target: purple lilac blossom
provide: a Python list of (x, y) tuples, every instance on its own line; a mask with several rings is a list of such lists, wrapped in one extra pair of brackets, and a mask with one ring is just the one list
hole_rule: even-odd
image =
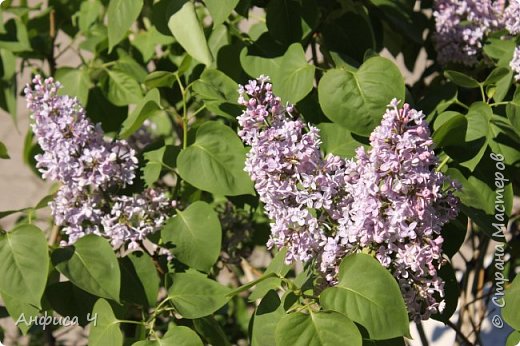
[(509, 4), (504, 12), (503, 19), (505, 27), (511, 35), (516, 35), (520, 34), (520, 0), (510, 0)]
[(396, 99), (390, 104), (381, 124), (370, 136), (371, 148), (367, 153), (362, 147), (357, 150), (356, 160), (347, 160), (331, 155), (324, 157), (321, 153), (319, 131), (310, 125), (305, 125), (291, 105), (282, 106), (280, 99), (274, 95), (268, 78), (263, 76), (239, 88), (240, 95), (239, 102), (247, 108), (238, 119), (240, 125), (239, 136), (252, 148), (247, 156), (245, 170), (250, 174), (268, 215), (272, 219), (269, 247), (288, 247), (286, 262), (300, 260), (305, 262), (316, 259), (318, 271), (331, 285), (335, 283), (338, 267), (343, 258), (352, 253), (368, 250), (396, 277), (411, 316), (416, 319), (426, 319), (443, 308), (443, 301), (437, 301), (434, 294), (444, 297), (443, 280), (437, 276), (437, 270), (442, 264), (442, 239), (440, 232), (442, 226), (457, 215), (458, 200), (452, 195), (455, 187), (442, 173), (433, 171), (437, 161), (432, 149), (433, 143), (423, 115), (405, 105), (399, 110)]
[(412, 109), (406, 104), (398, 109), (398, 102), (394, 99), (389, 106), (380, 125), (372, 133), (370, 137), (371, 150), (366, 151), (361, 147), (357, 149), (356, 175), (357, 179), (348, 184), (347, 189), (354, 201), (341, 224), (339, 234), (342, 242), (347, 242), (371, 249), (382, 264), (389, 269), (397, 279), (411, 315), (426, 318), (440, 310), (441, 302), (437, 302), (433, 294), (437, 293), (443, 298), (443, 280), (437, 276), (437, 270), (442, 263), (442, 247), (443, 239), (440, 234), (442, 226), (457, 215), (458, 200), (453, 194), (457, 186), (441, 173), (432, 170), (439, 163), (432, 149), (433, 145), (427, 124), (422, 113)]
[(513, 56), (513, 58), (510, 63), (510, 66), (514, 73), (514, 79), (518, 82), (520, 82), (520, 46), (517, 46), (515, 49)]
[(113, 205), (110, 212), (102, 216), (101, 221), (104, 233), (111, 241), (114, 248), (118, 248), (129, 241), (128, 248), (133, 249), (139, 248), (139, 243), (143, 241), (147, 236), (161, 229), (175, 205), (164, 193), (153, 189), (148, 189), (139, 195), (127, 196), (125, 195), (113, 197)]
[(436, 31), (434, 35), (434, 41), (438, 55), (438, 59), (441, 64), (458, 63), (470, 66), (477, 64), (481, 57), (481, 52), (486, 35), (492, 31), (502, 27), (502, 14), (504, 5), (504, 1), (480, 0), (436, 0), (434, 3), (434, 9), (433, 16), (435, 20), (435, 25)]
[(133, 183), (137, 166), (136, 152), (125, 140), (105, 140), (101, 126), (92, 124), (76, 98), (57, 95), (61, 85), (51, 78), (43, 79), (37, 75), (33, 80), (33, 87), (27, 86), (25, 90), (27, 104), (33, 120), (32, 129), (43, 152), (36, 156), (37, 166), (44, 179), (59, 181), (61, 185), (54, 199), (50, 204), (56, 224), (62, 227), (62, 232), (68, 236), (68, 240), (61, 245), (72, 244), (80, 238), (91, 233), (108, 238), (115, 248), (128, 244), (129, 249), (135, 249), (138, 242), (161, 227), (174, 206), (163, 192), (151, 189), (132, 196), (118, 195), (113, 192)]

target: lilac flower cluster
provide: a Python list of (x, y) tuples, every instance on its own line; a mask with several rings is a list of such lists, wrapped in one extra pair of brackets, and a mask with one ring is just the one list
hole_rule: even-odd
[(511, 35), (516, 35), (520, 34), (520, 0), (511, 0), (507, 8), (505, 9), (503, 18), (505, 27)]
[[(434, 40), (438, 54), (438, 59), (441, 64), (458, 63), (470, 66), (477, 64), (482, 57), (482, 49), (485, 38), (491, 33), (505, 28), (509, 34), (514, 36), (520, 34), (520, 0), (510, 0), (506, 7), (505, 0), (483, 0), (435, 0), (433, 15), (435, 19), (436, 29)], [(515, 66), (515, 58), (510, 65)]]
[(518, 82), (520, 82), (520, 46), (517, 46), (515, 49), (513, 56), (513, 58), (510, 63), (510, 66), (514, 73), (514, 79)]
[(292, 106), (283, 107), (279, 98), (273, 96), (271, 84), (265, 76), (240, 88), (240, 103), (247, 108), (238, 119), (240, 126), (239, 136), (252, 148), (248, 154), (245, 169), (251, 176), (268, 215), (272, 220), (269, 246), (288, 247), (286, 262), (295, 260), (308, 261), (315, 260), (319, 272), (330, 284), (334, 284), (339, 264), (345, 256), (362, 250), (371, 253), (397, 278), (412, 318), (425, 318), (443, 309), (443, 303), (436, 300), (434, 294), (443, 295), (443, 280), (437, 276), (437, 270), (442, 263), (442, 239), (440, 232), (442, 226), (456, 216), (458, 200), (453, 195), (455, 187), (443, 174), (432, 170), (438, 162), (432, 149), (433, 142), (423, 115), (405, 105), (399, 110), (396, 99), (390, 104), (381, 124), (370, 136), (371, 150), (358, 149), (355, 160), (347, 160), (331, 155), (325, 157), (321, 154), (319, 133), (316, 128), (303, 123)]
[[(265, 205), (265, 211), (273, 221), (271, 228), (272, 233), (268, 245), (277, 247), (288, 246), (287, 261), (297, 260), (308, 261), (317, 256), (328, 239), (323, 231), (327, 226), (329, 218), (339, 219), (341, 215), (341, 204), (334, 201), (344, 194), (342, 190), (346, 164), (341, 158), (330, 156), (324, 159), (321, 154), (318, 128), (310, 126), (308, 132), (301, 119), (292, 119), (293, 106), (283, 107), (279, 99), (272, 94), (272, 87), (267, 78), (262, 76), (258, 81), (252, 81), (244, 87), (240, 87), (240, 103), (248, 108), (238, 119), (241, 128), (239, 134), (246, 144), (253, 147), (248, 154), (245, 169), (255, 182), (255, 187)], [(314, 210), (325, 210), (319, 215), (312, 212)]]
[(349, 242), (374, 251), (378, 260), (386, 267), (390, 269), (398, 280), (405, 300), (412, 315), (422, 313), (425, 318), (441, 309), (434, 296), (435, 291), (443, 297), (443, 280), (437, 276), (437, 270), (442, 261), (442, 248), (443, 238), (439, 235), (443, 224), (456, 217), (458, 200), (452, 195), (457, 186), (441, 173), (430, 169), (439, 163), (432, 149), (433, 144), (427, 124), (422, 113), (412, 109), (406, 104), (399, 110), (397, 101), (393, 100), (383, 118), (381, 125), (374, 130), (370, 137), (371, 148), (367, 153), (362, 146), (357, 151), (356, 178), (347, 188), (354, 202), (342, 223), (346, 226), (337, 234)]
[(37, 75), (33, 80), (33, 87), (27, 86), (25, 90), (27, 104), (33, 120), (32, 129), (43, 152), (36, 156), (37, 166), (45, 179), (58, 181), (61, 185), (54, 200), (50, 204), (56, 224), (62, 226), (62, 230), (68, 237), (68, 245), (85, 235), (92, 233), (106, 237), (117, 247), (129, 242), (129, 248), (135, 248), (138, 241), (160, 228), (172, 204), (164, 193), (150, 189), (145, 191), (140, 195), (132, 196), (117, 195), (114, 191), (119, 190), (132, 183), (137, 166), (136, 152), (126, 141), (120, 140), (107, 141), (100, 126), (91, 123), (77, 99), (58, 95), (60, 84), (51, 78), (44, 79)]
[(504, 5), (504, 1), (481, 0), (436, 0), (434, 4), (434, 10), (433, 15), (435, 19), (435, 23), (436, 31), (434, 36), (434, 40), (438, 54), (438, 59), (441, 64), (446, 64), (450, 62), (458, 63), (470, 66), (478, 63), (485, 36), (492, 31), (503, 27), (502, 14)]

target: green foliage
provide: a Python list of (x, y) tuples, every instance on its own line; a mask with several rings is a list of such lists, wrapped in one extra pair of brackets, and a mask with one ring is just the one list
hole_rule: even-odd
[(89, 334), (89, 345), (97, 346), (106, 345), (123, 346), (123, 335), (119, 327), (119, 321), (115, 316), (111, 306), (105, 299), (99, 299), (94, 306), (93, 311), (93, 315), (97, 317), (96, 323), (91, 323), (91, 330)]
[(172, 250), (173, 254), (182, 262), (193, 268), (203, 271), (209, 271), (218, 258), (220, 250), (221, 237), (222, 233), (218, 217), (211, 207), (206, 203), (198, 201), (189, 206), (185, 211), (178, 211), (176, 215), (164, 226), (161, 232), (162, 238), (165, 242), (171, 242), (174, 247)]
[(191, 1), (184, 0), (169, 4), (167, 10), (172, 13), (168, 21), (168, 28), (176, 39), (191, 56), (201, 62), (208, 66), (212, 64), (213, 58), (208, 46), (201, 26), (197, 17), (194, 5)]
[(9, 296), (15, 298), (20, 304), (30, 304), (40, 308), (40, 301), (46, 286), (47, 278), (47, 269), (49, 265), (49, 259), (46, 240), (41, 230), (32, 225), (20, 225), (9, 232), (0, 234), (0, 257), (2, 260), (0, 263), (0, 274), (3, 278), (0, 282), (0, 294)]
[(520, 317), (518, 313), (518, 308), (520, 305), (520, 276), (517, 276), (513, 281), (506, 291), (503, 303), (504, 305), (502, 308), (502, 315), (505, 321), (512, 327), (517, 330), (520, 330)]
[[(100, 123), (108, 140), (121, 139), (133, 142), (149, 121), (151, 141), (136, 149), (139, 163), (135, 181), (116, 193), (129, 196), (146, 188), (161, 188), (173, 202), (167, 222), (132, 253), (115, 248), (103, 237), (91, 234), (68, 246), (57, 245), (62, 239), (61, 225), (49, 223), (47, 206), (54, 198), (57, 185), (36, 206), (0, 211), (7, 232), (0, 227), (0, 293), (5, 306), (1, 311), (15, 319), (23, 313), (28, 322), (17, 325), (36, 344), (41, 343), (41, 328), (30, 318), (55, 313), (77, 319), (83, 328), (90, 323), (89, 345), (237, 345), (342, 345), (404, 345), (409, 335), (409, 319), (397, 281), (369, 252), (350, 255), (340, 265), (338, 283), (328, 288), (313, 267), (318, 258), (303, 266), (284, 263), (288, 249), (282, 248), (262, 256), (272, 220), (267, 219), (244, 164), (248, 150), (237, 135), (237, 119), (244, 109), (238, 102), (238, 85), (267, 74), (283, 104), (295, 104), (293, 115), (319, 127), (322, 152), (352, 159), (358, 146), (368, 147), (370, 133), (379, 125), (388, 104), (394, 98), (426, 113), (439, 162), (437, 169), (460, 182), (461, 214), (442, 229), (445, 263), (438, 271), (445, 284), (445, 311), (431, 317), (446, 323), (458, 305), (466, 319), (470, 314), (460, 303), (461, 294), (478, 304), (483, 288), (493, 285), (493, 267), (484, 260), (490, 237), (504, 244), (507, 258), (503, 273), (512, 283), (507, 286), (502, 316), (516, 330), (508, 337), (507, 346), (520, 341), (518, 313), (518, 219), (512, 203), (519, 190), (520, 148), (520, 89), (510, 65), (518, 40), (503, 33), (488, 37), (482, 50), (482, 63), (470, 68), (455, 64), (439, 65), (433, 46), (431, 2), (376, 0), (363, 1), (341, 0), (84, 0), (30, 1), (4, 1), (0, 18), (0, 107), (15, 121), (24, 113), (16, 108), (28, 73), (55, 77), (64, 86), (59, 93), (79, 99), (93, 123)], [(24, 142), (23, 159), (36, 172), (34, 156), (41, 151), (30, 131)], [(462, 249), (475, 252), (464, 263), (462, 279), (458, 280), (450, 261)], [(16, 147), (0, 138), (0, 158), (5, 166), (16, 160)], [(421, 75), (409, 77), (405, 86), (402, 66)], [(383, 50), (401, 62), (398, 67), (391, 58), (381, 57)], [(427, 68), (421, 70), (424, 54), (428, 60)], [(97, 313), (97, 324), (87, 318)]]
[(182, 150), (177, 159), (177, 166), (181, 177), (190, 184), (202, 190), (217, 194), (232, 196), (246, 194), (253, 194), (252, 184), (250, 178), (243, 170), (245, 159), (245, 150), (239, 138), (229, 127), (217, 122), (209, 122), (202, 125), (197, 129), (195, 142), (186, 149)]
[[(355, 133), (362, 135), (369, 135), (374, 128), (378, 125), (387, 106), (392, 99), (404, 100), (404, 83), (401, 74), (395, 65), (387, 59), (379, 57), (375, 57), (367, 60), (358, 70), (348, 69), (333, 69), (327, 72), (321, 80), (318, 89), (320, 104), (324, 112), (329, 119)], [(393, 88), (387, 88), (390, 84)]]
[(0, 159), (9, 159), (10, 157), (8, 153), (7, 147), (6, 147), (4, 143), (0, 142)]
[(320, 296), (320, 303), (326, 309), (340, 312), (352, 320), (364, 326), (367, 330), (371, 339), (382, 340), (402, 336), (409, 336), (408, 315), (399, 287), (392, 275), (377, 261), (371, 256), (364, 254), (355, 254), (347, 257), (342, 261), (339, 272), (339, 283), (334, 287), (325, 289)]
[(88, 235), (75, 242), (72, 246), (56, 249), (52, 254), (52, 261), (57, 270), (69, 279), (76, 286), (96, 296), (115, 300), (119, 302), (120, 282), (120, 271), (117, 259), (109, 243), (103, 238), (93, 235)]
[(230, 290), (224, 286), (210, 279), (199, 273), (193, 272), (183, 273), (174, 274), (172, 278), (173, 284), (168, 293), (168, 297), (172, 302), (177, 311), (185, 318), (193, 319), (203, 317), (213, 313), (226, 304), (229, 299), (227, 296)]
[(314, 312), (312, 311), (307, 314), (299, 312), (289, 314), (285, 316), (280, 320), (276, 330), (276, 345), (310, 345), (314, 346), (337, 345), (342, 343), (348, 340), (349, 345), (358, 346), (362, 346), (362, 340), (361, 335), (355, 324), (344, 315), (334, 311)]

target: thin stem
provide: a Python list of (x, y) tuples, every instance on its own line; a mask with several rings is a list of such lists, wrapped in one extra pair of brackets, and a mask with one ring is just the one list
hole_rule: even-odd
[(474, 344), (457, 328), (457, 326), (450, 321), (448, 321), (450, 320), (446, 321), (446, 325), (447, 325), (454, 330), (458, 337), (463, 343), (464, 346), (470, 346)]
[(467, 111), (469, 108), (468, 106), (457, 99), (455, 99), (454, 103), (457, 105), (462, 107), (466, 109)]
[(439, 172), (448, 162), (451, 158), (450, 157), (446, 155), (446, 157), (444, 159), (439, 165), (436, 169), (436, 172)]
[(54, 245), (57, 239), (59, 230), (59, 226), (54, 224), (51, 230), (48, 242), (49, 245), (52, 246)]
[(425, 346), (429, 346), (429, 343), (427, 338), (423, 327), (421, 322), (419, 321), (415, 323), (416, 325), (416, 327), (420, 337), (422, 345)]
[(507, 105), (511, 102), (504, 101), (503, 102), (499, 102), (491, 103), (490, 105), (491, 107), (495, 107), (503, 105)]
[(479, 85), (480, 88), (482, 100), (487, 103), (489, 101), (487, 100), (486, 99), (484, 88), (482, 84)]
[(183, 149), (187, 149), (188, 135), (188, 119), (187, 115), (186, 98), (186, 90), (182, 84), (182, 83), (178, 74), (175, 74), (178, 83), (182, 98), (183, 108), (183, 113), (182, 117), (183, 125)]
[(123, 320), (117, 320), (119, 323), (132, 324), (146, 326), (147, 324), (145, 322), (141, 321)]
[(192, 114), (192, 117), (196, 117), (195, 116), (206, 108), (206, 105), (205, 104), (203, 105)]

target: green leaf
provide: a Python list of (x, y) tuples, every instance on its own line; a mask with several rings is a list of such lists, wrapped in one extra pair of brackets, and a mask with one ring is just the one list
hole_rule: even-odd
[(355, 4), (347, 9), (340, 15), (329, 16), (324, 22), (323, 27), (320, 31), (323, 38), (323, 44), (329, 52), (333, 52), (345, 55), (356, 60), (359, 63), (363, 62), (364, 53), (368, 50), (376, 50), (376, 42), (375, 37), (371, 23), (365, 7), (359, 4)]
[(261, 298), (265, 296), (269, 290), (276, 289), (280, 287), (282, 282), (281, 278), (286, 276), (292, 266), (285, 264), (285, 259), (287, 252), (287, 248), (282, 248), (274, 257), (271, 262), (266, 269), (262, 277), (265, 277), (273, 273), (276, 274), (276, 277), (267, 278), (258, 283), (249, 298), (250, 301), (254, 301)]
[(130, 1), (124, 0), (111, 0), (108, 6), (107, 14), (108, 24), (108, 32), (109, 52), (125, 37), (127, 32), (138, 16), (143, 6), (143, 0), (134, 0)]
[(209, 10), (210, 14), (213, 19), (213, 29), (219, 25), (225, 21), (239, 2), (239, 0), (205, 0), (204, 2)]
[(507, 104), (506, 109), (506, 113), (509, 120), (514, 129), (519, 136), (520, 134), (520, 88), (518, 87), (517, 87), (512, 100)]
[(494, 59), (497, 60), (497, 68), (504, 68), (508, 70), (508, 74), (496, 82), (496, 89), (493, 98), (496, 102), (501, 102), (507, 95), (512, 83), (513, 75), (514, 74), (509, 65), (511, 60), (512, 60), (516, 44), (514, 40), (506, 40), (499, 38), (488, 38), (483, 48), (485, 54)]
[(488, 85), (495, 84), (508, 75), (510, 71), (510, 69), (505, 67), (498, 66), (491, 72), (483, 83), (484, 85)]
[(266, 9), (266, 24), (272, 37), (286, 46), (292, 43), (297, 42), (302, 38), (301, 5), (295, 0), (278, 0), (276, 1), (270, 1)]
[(518, 312), (520, 308), (520, 275), (517, 275), (509, 287), (506, 289), (503, 303), (505, 303), (501, 311), (505, 322), (515, 329), (520, 331), (520, 315)]
[(17, 18), (11, 18), (5, 24), (6, 33), (0, 34), (0, 49), (5, 49), (14, 53), (17, 53), (25, 51), (31, 51), (31, 46), (29, 40), (27, 29), (23, 22)]
[(355, 156), (355, 150), (359, 147), (364, 145), (353, 137), (350, 131), (336, 124), (330, 123), (322, 123), (317, 126), (320, 131), (320, 137), (322, 141), (321, 148), (325, 154), (332, 154), (349, 158)]
[(302, 45), (299, 43), (293, 43), (288, 49), (281, 59), (278, 72), (272, 77), (273, 85), (273, 92), (285, 102), (289, 102), (294, 104), (303, 99), (313, 88), (315, 66), (308, 63)]
[(144, 153), (144, 158), (147, 162), (145, 166), (142, 168), (143, 176), (146, 186), (150, 187), (159, 179), (162, 169), (165, 167), (173, 170), (174, 168), (177, 157), (180, 151), (178, 147), (175, 147), (171, 145), (167, 145), (155, 150)]
[(98, 0), (88, 0), (81, 3), (80, 11), (75, 16), (77, 20), (77, 24), (81, 32), (88, 33), (92, 24), (99, 18), (103, 11), (103, 4)]
[(17, 109), (17, 89), (16, 82), (10, 83), (4, 81), (0, 81), (0, 107), (11, 115), (12, 119), (16, 121)]
[(366, 328), (371, 339), (381, 340), (410, 335), (407, 310), (398, 285), (394, 277), (374, 258), (365, 254), (355, 254), (347, 257), (342, 261), (339, 271), (339, 283), (334, 287), (325, 289), (320, 296), (320, 301), (323, 308), (340, 312), (344, 314), (350, 319)]
[(74, 315), (78, 317), (78, 323), (84, 327), (91, 322), (88, 320), (91, 316), (92, 309), (98, 298), (75, 286), (69, 281), (64, 282), (57, 282), (47, 287), (45, 294), (46, 298), (53, 309), (62, 316), (68, 316), (73, 319)]
[[(461, 209), (465, 214), (478, 224), (480, 230), (497, 241), (503, 241), (503, 234), (493, 225), (500, 222), (494, 217), (500, 214), (506, 224), (512, 209), (513, 195), (513, 191), (512, 184), (507, 180), (495, 180), (495, 174), (500, 173), (495, 166), (495, 162), (486, 156), (472, 172), (465, 168), (458, 165), (453, 165), (448, 169), (447, 174), (458, 181), (462, 185), (462, 189), (456, 193), (462, 203)], [(496, 200), (502, 201), (505, 213), (499, 213), (495, 211)]]
[(3, 142), (0, 142), (0, 159), (10, 159), (7, 148)]
[(172, 14), (168, 21), (168, 28), (179, 43), (186, 51), (190, 55), (207, 66), (211, 65), (213, 58), (210, 51), (201, 25), (198, 20), (193, 2), (185, 0), (179, 0), (181, 1), (171, 2), (169, 10)]
[(461, 87), (468, 88), (478, 88), (480, 87), (480, 83), (476, 80), (471, 77), (464, 74), (460, 72), (449, 70), (448, 70), (444, 72), (445, 77), (447, 78), (455, 84)]
[(117, 132), (120, 130), (122, 122), (125, 120), (128, 114), (128, 106), (116, 106), (107, 99), (106, 94), (100, 87), (95, 87), (90, 91), (86, 108), (86, 112), (93, 123), (101, 123), (102, 129), (106, 132)]
[(194, 327), (197, 332), (204, 337), (209, 344), (214, 345), (229, 346), (231, 345), (228, 340), (224, 331), (216, 319), (212, 316), (205, 317), (193, 320)]
[(183, 326), (171, 326), (161, 341), (161, 345), (170, 346), (204, 346), (198, 335), (191, 329), (187, 327)]
[(125, 73), (134, 79), (139, 83), (145, 82), (144, 81), (148, 75), (147, 70), (142, 66), (131, 56), (122, 49), (118, 47), (117, 51), (118, 59), (113, 66), (113, 70), (114, 69)]
[(404, 82), (398, 68), (390, 61), (381, 57), (374, 57), (369, 59), (356, 71), (337, 69), (329, 70), (320, 81), (318, 88), (320, 104), (326, 116), (334, 122), (360, 135), (368, 135), (380, 122), (389, 102), (394, 98), (404, 100), (405, 93)]
[(92, 85), (91, 81), (89, 76), (88, 69), (83, 67), (78, 69), (69, 67), (62, 67), (56, 71), (56, 79), (59, 80), (63, 87), (60, 91), (60, 94), (70, 95), (68, 96), (72, 97), (77, 97), (81, 104), (85, 106), (87, 103), (88, 98), (89, 90)]
[(54, 199), (54, 195), (48, 195), (41, 199), (35, 207), (22, 208), (22, 209), (4, 211), (0, 212), (0, 219), (15, 213), (22, 212), (33, 212), (35, 211), (43, 208), (48, 207), (49, 202), (50, 202)]
[(476, 102), (471, 105), (466, 116), (467, 124), (467, 128), (463, 144), (458, 146), (449, 147), (445, 148), (445, 152), (452, 158), (468, 169), (474, 170), (477, 165), (483, 157), (489, 142), (492, 137), (490, 130), (490, 123), (493, 114), (490, 106), (482, 102)]
[(120, 106), (124, 106), (130, 104), (138, 104), (142, 98), (142, 91), (137, 81), (124, 72), (113, 70), (108, 70), (108, 84), (106, 88), (106, 95), (109, 101), (115, 105)]
[(26, 335), (33, 323), (31, 323), (31, 318), (36, 318), (39, 314), (39, 309), (34, 306), (23, 301), (17, 296), (11, 296), (5, 293), (0, 291), (0, 294), (7, 311), (11, 317), (15, 322), (20, 322), (15, 325), (22, 331), (23, 335)]
[(229, 299), (225, 296), (229, 293), (230, 289), (222, 285), (215, 281), (210, 279), (199, 273), (193, 272), (188, 273), (175, 273), (172, 278), (173, 284), (168, 292), (168, 296), (177, 311), (185, 318), (191, 319), (200, 318), (212, 314), (226, 304)]
[(136, 107), (128, 116), (122, 124), (122, 128), (120, 133), (120, 137), (125, 139), (134, 133), (141, 127), (145, 120), (157, 113), (161, 109), (160, 100), (160, 94), (158, 89), (151, 89), (146, 95), (139, 103)]
[(272, 79), (276, 79), (279, 70), (281, 66), (282, 56), (274, 57), (264, 57), (259, 55), (253, 54), (252, 47), (244, 47), (240, 54), (240, 62), (244, 70), (247, 74), (253, 78), (257, 78), (261, 75), (267, 75)]
[(285, 310), (279, 297), (275, 290), (269, 290), (268, 292), (261, 301), (256, 310), (253, 319), (251, 342), (253, 346), (268, 346), (275, 345), (275, 334), (276, 328), (281, 318), (285, 316)]
[(154, 71), (146, 77), (144, 82), (147, 88), (151, 89), (156, 88), (162, 87), (171, 88), (176, 80), (174, 73), (167, 71)]
[(0, 77), (5, 81), (10, 81), (16, 77), (17, 70), (17, 66), (16, 57), (14, 54), (7, 50), (0, 50)]
[(105, 299), (99, 299), (94, 306), (92, 317), (97, 318), (96, 323), (92, 323), (88, 339), (88, 344), (91, 346), (104, 346), (108, 345), (115, 346), (123, 346), (123, 335), (119, 327), (119, 320), (116, 318), (110, 305)]
[(121, 290), (120, 294), (121, 300), (131, 302), (142, 305), (146, 307), (155, 306), (158, 295), (160, 280), (155, 266), (151, 257), (141, 252), (132, 252), (131, 254), (119, 259), (121, 274)]
[(509, 120), (505, 117), (493, 114), (489, 126), (490, 131), (489, 138), (489, 147), (493, 152), (504, 156), (504, 164), (512, 166), (518, 166), (520, 162), (520, 136), (515, 131)]
[(512, 331), (514, 332), (510, 333), (507, 339), (506, 344), (505, 346), (518, 346), (520, 343), (520, 331)]
[(212, 208), (206, 202), (198, 201), (189, 206), (186, 210), (180, 211), (167, 222), (161, 231), (161, 236), (164, 241), (173, 243), (175, 246), (172, 251), (176, 258), (185, 264), (198, 270), (208, 272), (219, 257), (220, 251), (222, 232), (218, 216)]
[[(449, 119), (446, 121), (433, 133), (432, 138), (437, 147), (443, 147), (447, 146), (460, 145), (464, 143), (464, 139), (468, 126), (468, 122), (466, 118), (461, 114), (453, 112), (445, 112), (446, 114), (450, 113)], [(441, 114), (439, 117), (443, 116)]]
[(142, 55), (145, 62), (148, 62), (156, 53), (156, 47), (159, 46), (168, 45), (174, 42), (173, 37), (164, 35), (158, 31), (153, 25), (145, 31), (140, 31), (135, 37), (132, 43), (139, 51)]
[(443, 247), (442, 248), (444, 253), (447, 257), (451, 258), (457, 253), (464, 242), (467, 234), (467, 227), (468, 219), (463, 213), (459, 213), (458, 217), (450, 222), (444, 225), (441, 231), (441, 234), (444, 239)]
[(238, 105), (237, 100), (239, 96), (237, 90), (237, 83), (222, 72), (214, 69), (206, 69), (202, 74), (198, 80), (193, 83), (193, 90), (204, 102), (208, 110), (219, 115), (230, 117), (234, 120), (237, 116), (241, 114), (242, 108)]
[(117, 260), (113, 250), (108, 241), (101, 237), (93, 235), (86, 235), (70, 246), (56, 249), (52, 254), (52, 261), (57, 270), (64, 275), (73, 283), (80, 288), (94, 295), (101, 297), (119, 301), (120, 285), (120, 278), (121, 276)]
[(196, 139), (194, 143), (186, 149), (182, 150), (177, 159), (177, 166), (181, 177), (190, 184), (200, 189), (216, 194), (232, 196), (246, 194), (254, 194), (253, 186), (247, 173), (243, 171), (245, 159), (245, 150), (240, 140), (234, 132), (228, 127), (220, 123), (213, 121), (205, 123), (199, 127), (196, 133)]
[(0, 292), (15, 298), (20, 304), (30, 304), (40, 308), (40, 302), (46, 285), (49, 261), (47, 241), (43, 232), (35, 226), (27, 224), (18, 226), (9, 232), (0, 234), (0, 278)]
[(308, 314), (299, 312), (288, 314), (281, 319), (276, 329), (276, 345), (283, 345), (332, 346), (345, 344), (348, 339), (348, 344), (354, 346), (362, 346), (362, 340), (361, 334), (354, 323), (344, 315), (333, 311), (328, 311), (312, 312)]
[(168, 330), (164, 337), (158, 340), (146, 340), (137, 342), (131, 345), (134, 346), (204, 346), (198, 335), (191, 329), (187, 327), (183, 326), (179, 326), (171, 325)]

